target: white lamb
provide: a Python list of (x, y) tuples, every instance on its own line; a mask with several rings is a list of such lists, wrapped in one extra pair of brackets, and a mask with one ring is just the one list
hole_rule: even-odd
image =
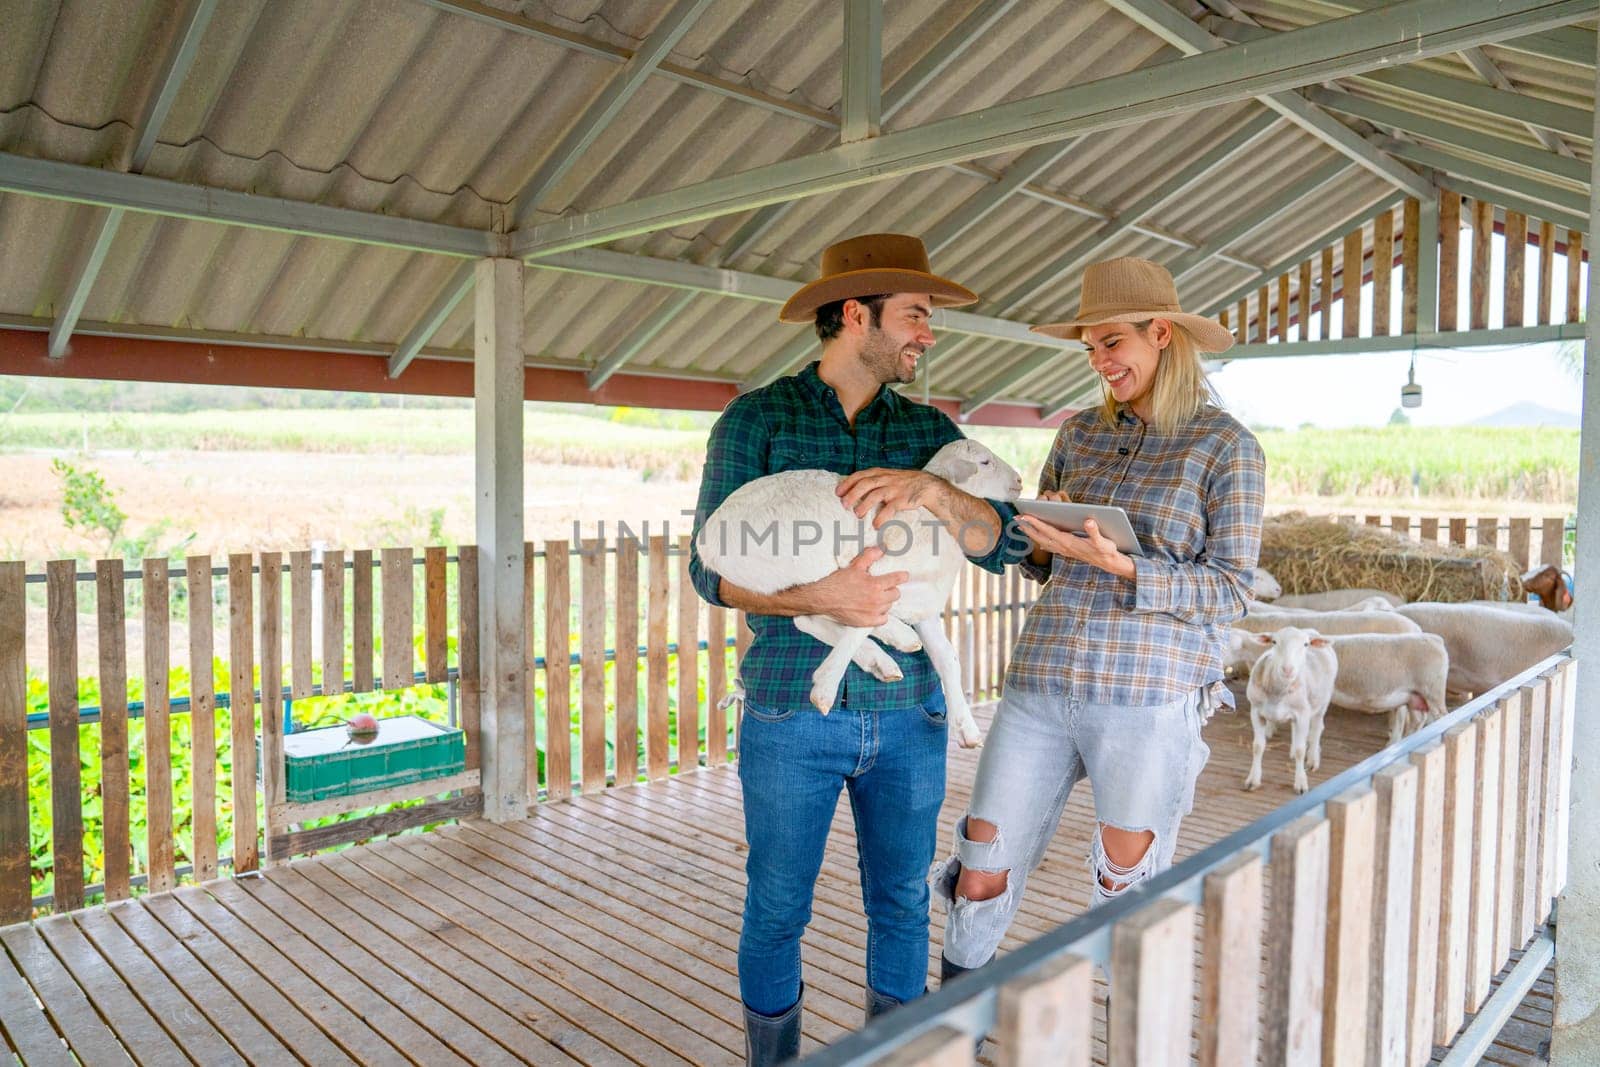
[(1282, 589), (1280, 584), (1266, 568), (1257, 566), (1252, 573), (1251, 590), (1256, 601), (1273, 601), (1282, 596)]
[(1225, 673), (1234, 676), (1245, 674), (1273, 643), (1262, 638), (1289, 627), (1315, 630), (1324, 636), (1370, 633), (1404, 634), (1422, 632), (1417, 624), (1391, 610), (1372, 610), (1362, 611), (1340, 610), (1328, 612), (1297, 611), (1288, 613), (1268, 612), (1252, 612), (1231, 626), (1223, 659)]
[(1404, 598), (1377, 589), (1357, 588), (1328, 590), (1323, 592), (1282, 596), (1272, 603), (1275, 609), (1288, 608), (1303, 608), (1315, 610), (1340, 610), (1372, 597), (1381, 598), (1392, 606), (1398, 606), (1405, 603)]
[(1251, 614), (1300, 615), (1320, 614), (1326, 611), (1347, 612), (1363, 612), (1376, 611), (1393, 612), (1396, 608), (1390, 597), (1383, 595), (1371, 595), (1339, 608), (1326, 609), (1286, 606), (1276, 602), (1268, 603), (1254, 603), (1247, 605), (1247, 611)]
[[(814, 673), (810, 701), (825, 715), (833, 706), (848, 663), (853, 661), (882, 681), (899, 681), (903, 675), (893, 658), (867, 638), (872, 636), (903, 653), (926, 648), (944, 692), (949, 720), (962, 747), (976, 747), (982, 739), (961, 688), (961, 672), (956, 653), (945, 635), (940, 616), (958, 576), (968, 563), (953, 535), (925, 508), (897, 514), (878, 532), (871, 527), (875, 511), (858, 520), (835, 493), (842, 476), (821, 470), (797, 470), (757, 478), (735, 490), (707, 520), (696, 541), (700, 556), (711, 570), (738, 585), (765, 594), (816, 581), (849, 564), (864, 548), (881, 543), (886, 554), (871, 567), (872, 573), (908, 572), (886, 624), (875, 629), (848, 627), (820, 614), (794, 618), (798, 629), (833, 647)], [(1021, 492), (1021, 475), (983, 445), (967, 438), (943, 446), (923, 468), (973, 496), (1014, 501)]]
[(1446, 679), (1450, 665), (1444, 640), (1431, 633), (1405, 634), (1363, 634), (1330, 637), (1339, 663), (1332, 702), (1337, 706), (1361, 712), (1390, 715), (1390, 745), (1403, 738), (1409, 721), (1424, 723), (1445, 713)]
[(1287, 626), (1273, 634), (1255, 635), (1269, 645), (1251, 670), (1247, 690), (1253, 734), (1251, 767), (1243, 787), (1252, 791), (1261, 785), (1262, 759), (1268, 741), (1280, 724), (1289, 723), (1291, 730), (1291, 757), (1295, 770), (1294, 791), (1301, 794), (1308, 790), (1307, 766), (1316, 771), (1320, 765), (1320, 745), (1325, 715), (1333, 693), (1338, 664), (1329, 640), (1313, 630)]
[(1449, 653), (1448, 692), (1464, 696), (1484, 693), (1572, 644), (1573, 630), (1569, 623), (1547, 610), (1521, 611), (1507, 605), (1486, 606), (1475, 603), (1414, 603), (1401, 607), (1398, 612), (1418, 623), (1424, 631), (1441, 637)]

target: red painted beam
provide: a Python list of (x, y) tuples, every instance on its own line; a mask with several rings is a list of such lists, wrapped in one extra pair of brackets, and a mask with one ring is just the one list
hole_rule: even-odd
[[(362, 392), (390, 394), (469, 397), (473, 396), (473, 363), (419, 358), (397, 380), (388, 377), (386, 360), (382, 356), (149, 338), (129, 339), (76, 335), (67, 357), (57, 360), (47, 356), (48, 335), (40, 331), (0, 328), (0, 375)], [(620, 373), (592, 392), (582, 371), (530, 368), (525, 371), (524, 399), (670, 409), (719, 411), (738, 394), (733, 384)], [(1041, 427), (1037, 406), (993, 403), (985, 407), (973, 424)], [(960, 402), (940, 400), (935, 404), (955, 418)]]

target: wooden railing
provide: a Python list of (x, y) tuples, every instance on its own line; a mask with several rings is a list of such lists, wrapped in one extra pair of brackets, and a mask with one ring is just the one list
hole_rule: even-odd
[(1574, 528), (1566, 516), (1514, 517), (1454, 514), (1378, 514), (1345, 512), (1327, 514), (1328, 519), (1385, 528), (1414, 540), (1432, 544), (1444, 543), (1457, 546), (1486, 546), (1508, 552), (1524, 570), (1547, 564), (1563, 566), (1566, 540)]
[[(1386, 209), (1339, 241), (1307, 256), (1297, 267), (1260, 284), (1254, 296), (1241, 295), (1236, 306), (1216, 309), (1222, 324), (1234, 330), (1240, 345), (1292, 342), (1317, 341), (1473, 331), (1580, 324), (1584, 315), (1581, 271), (1575, 268), (1584, 261), (1584, 233), (1447, 189), (1441, 192), (1437, 212), (1439, 241), (1435, 248), (1422, 247), (1420, 202), (1405, 199), (1397, 227), (1395, 211)], [(1433, 299), (1438, 322), (1419, 321), (1422, 254), (1437, 261)], [(1564, 305), (1559, 316), (1554, 313), (1554, 263), (1559, 254), (1565, 268)], [(1530, 322), (1527, 310), (1529, 257), (1537, 257), (1537, 283)], [(1503, 233), (1506, 253), (1495, 278), (1492, 239), (1497, 229)], [(1491, 323), (1491, 292), (1498, 288), (1504, 296), (1501, 322)], [(1370, 321), (1364, 322), (1363, 283), (1372, 281)], [(1460, 236), (1464, 228), (1472, 233), (1467, 262), (1461, 263)], [(1391, 298), (1394, 270), (1399, 269), (1401, 298), (1397, 309)], [(1464, 272), (1468, 280), (1468, 307), (1460, 308), (1460, 284)], [(1341, 301), (1342, 315), (1333, 317), (1334, 302)]]
[[(81, 573), (75, 560), (52, 561), (43, 574), (27, 574), (22, 563), (0, 563), (0, 924), (26, 918), (40, 908), (70, 910), (97, 896), (107, 900), (215, 877), (221, 868), (247, 872), (270, 860), (471, 814), (480, 809), (476, 549), (465, 545), (453, 556), (443, 548), (237, 554), (216, 568), (208, 557), (145, 561), (137, 571), (111, 559)], [(724, 763), (738, 740), (725, 698), (750, 635), (739, 613), (705, 606), (688, 583), (687, 539), (556, 542), (525, 546), (530, 794), (551, 801), (582, 791), (657, 779), (683, 768)], [(304, 805), (287, 803), (280, 771), (284, 720), (311, 698), (333, 693), (396, 693), (421, 685), (444, 687), (449, 718), (466, 732), (466, 773), (420, 786)], [(1003, 577), (968, 568), (944, 616), (975, 700), (995, 697), (1033, 585), (1013, 569)], [(44, 610), (44, 652), (29, 659), (29, 592)], [(351, 818), (353, 813), (414, 796), (434, 797), (420, 805)], [(80, 638), (96, 646), (96, 663), (80, 665)], [(259, 740), (269, 771), (257, 782), (255, 749)], [(31, 840), (49, 840), (49, 858), (37, 856)], [(129, 665), (130, 635), (144, 651)], [(85, 855), (104, 877), (86, 877)]]
[[(807, 1061), (829, 1065), (973, 1063), (972, 1034), (993, 1031), (1001, 1064), (1091, 1063), (1093, 963), (1110, 964), (1109, 1063), (1187, 1064), (1196, 1041), (1201, 1065), (1252, 1063), (1429, 1063), (1434, 1045), (1456, 1045), (1469, 1059), (1554, 955), (1546, 924), (1565, 881), (1575, 667), (1564, 653), (1546, 661), (1139, 887), (928, 997), (906, 1006)], [(1494, 979), (1518, 950), (1525, 954), (1489, 1003)], [(1461, 1033), (1467, 1014), (1477, 1013), (1470, 1035)], [(1199, 996), (1198, 1024), (1186, 1009)]]

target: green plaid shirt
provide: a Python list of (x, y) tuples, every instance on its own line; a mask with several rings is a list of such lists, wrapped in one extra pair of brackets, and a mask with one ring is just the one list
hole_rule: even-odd
[[(814, 362), (798, 374), (736, 398), (726, 408), (710, 433), (695, 519), (695, 540), (707, 519), (733, 491), (755, 478), (788, 470), (821, 469), (844, 475), (870, 468), (914, 469), (923, 467), (941, 447), (964, 436), (954, 422), (939, 409), (907, 399), (886, 386), (857, 416), (853, 431), (834, 391), (819, 376)], [(826, 655), (826, 645), (799, 631), (789, 617), (749, 615), (754, 638), (740, 666), (741, 681), (749, 700), (768, 708), (808, 707), (813, 672)], [(910, 708), (925, 702), (939, 683), (926, 652), (906, 653), (885, 649), (902, 668), (902, 682), (881, 683), (853, 663), (847, 669), (838, 704), (862, 711)], [(970, 558), (978, 565), (997, 574), (1027, 551), (1025, 538), (1002, 536), (988, 556)], [(712, 605), (725, 606), (719, 596), (720, 579), (692, 548), (690, 571), (695, 590)], [(989, 501), (1007, 528), (1016, 511), (1008, 502)]]

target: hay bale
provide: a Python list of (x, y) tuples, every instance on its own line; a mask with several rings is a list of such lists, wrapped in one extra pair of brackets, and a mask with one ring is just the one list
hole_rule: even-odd
[(1417, 542), (1382, 528), (1330, 520), (1295, 512), (1269, 518), (1264, 522), (1260, 563), (1276, 577), (1286, 594), (1304, 594), (1344, 588), (1376, 588), (1413, 601), (1463, 602), (1478, 599), (1523, 599), (1519, 568), (1508, 554), (1485, 547), (1468, 548)]

